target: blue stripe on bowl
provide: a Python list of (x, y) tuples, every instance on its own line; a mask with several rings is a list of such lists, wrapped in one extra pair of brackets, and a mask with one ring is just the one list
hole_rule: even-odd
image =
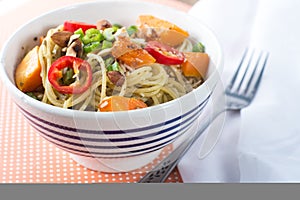
[[(120, 152), (115, 153), (109, 152), (94, 152), (81, 150), (69, 147), (67, 147), (51, 140), (50, 142), (57, 146), (58, 147), (68, 152), (79, 155), (89, 157), (109, 158), (122, 158), (127, 157), (140, 155), (148, 153), (153, 152), (160, 149), (169, 144), (174, 140), (172, 139), (170, 140), (165, 142), (155, 146), (156, 147), (150, 147), (142, 149), (119, 153)], [(49, 140), (46, 135), (41, 134), (41, 136), (45, 139), (49, 141)]]
[[(39, 129), (43, 129), (49, 132), (51, 132), (60, 136), (74, 139), (78, 140), (91, 141), (103, 140), (103, 139), (88, 138), (84, 138), (71, 135), (67, 135), (61, 132), (55, 131), (51, 129), (45, 127), (37, 122), (38, 121), (45, 124), (56, 127), (60, 127), (66, 128), (66, 126), (57, 125), (51, 122), (45, 123), (46, 121), (35, 116), (30, 113), (19, 107), (25, 116), (33, 126), (36, 129), (40, 132), (42, 136), (59, 147), (66, 150), (69, 149), (68, 151), (79, 155), (80, 154), (86, 156), (90, 154), (96, 155), (101, 157), (114, 156), (112, 157), (118, 156), (122, 157), (134, 154), (142, 154), (146, 151), (155, 151), (158, 147), (162, 148), (166, 144), (172, 142), (176, 137), (172, 138), (173, 135), (180, 132), (186, 131), (185, 128), (188, 129), (189, 127), (200, 114), (207, 102), (209, 97), (205, 101), (201, 103), (189, 112), (170, 120), (166, 123), (159, 123), (165, 125), (173, 122), (184, 117), (188, 118), (179, 123), (160, 131), (157, 133), (152, 133), (145, 135), (141, 137), (126, 138), (115, 138), (105, 139), (103, 141), (116, 142), (121, 142), (135, 140), (149, 137), (164, 133), (170, 132), (171, 131), (182, 124), (187, 124), (180, 129), (162, 137), (150, 141), (138, 143), (137, 144), (119, 145), (114, 147), (87, 145), (75, 143), (68, 141), (63, 140), (47, 133)], [(67, 127), (67, 129), (78, 131), (83, 130), (89, 133), (94, 134), (98, 132), (106, 134), (106, 132), (100, 131), (89, 130), (79, 129)], [(116, 148), (124, 150), (124, 152), (99, 152), (96, 150), (110, 149), (116, 149)], [(136, 148), (142, 145), (148, 145), (153, 144), (152, 146), (142, 149), (130, 149), (125, 151), (125, 147), (126, 148)], [(84, 151), (75, 147), (84, 148), (89, 148), (90, 151)], [(168, 140), (160, 144), (157, 142), (164, 139), (168, 139)], [(130, 129), (136, 131), (146, 130), (146, 128), (142, 129)], [(65, 143), (71, 146), (66, 146), (59, 143)], [(147, 126), (149, 127), (157, 127), (158, 125)], [(188, 116), (189, 113), (193, 116)], [(110, 133), (113, 131), (109, 131)]]
[[(205, 106), (210, 96), (209, 94), (208, 97), (198, 105), (197, 106), (186, 113), (180, 116), (174, 118), (165, 122), (141, 128), (131, 129), (127, 129), (125, 133), (124, 130), (107, 130), (104, 132), (102, 133), (107, 134), (123, 134), (129, 132), (139, 132), (147, 130), (152, 129), (165, 125), (175, 122), (181, 119), (193, 112), (194, 112), (195, 108), (197, 109), (198, 107)], [(22, 111), (33, 118), (50, 126), (57, 127), (55, 128), (63, 129), (68, 131), (84, 133), (93, 134), (99, 134), (99, 131), (97, 130), (80, 129), (66, 126), (56, 124), (42, 119), (30, 113), (24, 109), (19, 106), (18, 106), (21, 111)]]
[[(138, 150), (131, 150), (133, 149), (124, 150), (124, 152), (106, 153), (108, 152), (101, 153), (93, 151), (92, 151), (91, 147), (92, 148), (95, 146), (91, 146), (83, 145), (79, 147), (82, 148), (89, 148), (89, 152), (92, 154), (93, 154), (97, 155), (101, 157), (110, 155), (115, 157), (117, 155), (123, 157), (129, 153), (135, 153), (141, 154), (145, 151), (149, 152), (150, 151), (154, 151), (158, 149), (158, 147), (165, 145), (166, 143), (170, 143), (176, 138), (174, 137), (162, 143), (161, 144), (157, 143), (153, 146)], [(38, 129), (37, 131), (41, 133), (42, 136), (59, 147), (65, 150), (68, 149), (70, 149), (68, 151), (73, 153), (83, 155), (82, 153), (85, 152), (75, 147), (71, 147), (60, 144), (58, 143), (67, 143), (69, 142), (62, 141), (54, 139), (50, 136), (44, 132)], [(185, 132), (189, 127), (190, 129), (189, 125), (186, 125), (181, 131), (181, 133), (177, 135), (179, 136)], [(168, 137), (163, 137), (164, 138), (160, 138), (157, 140), (162, 140)], [(47, 138), (49, 137), (53, 139), (51, 139)], [(169, 135), (174, 135), (175, 134), (171, 134)], [(52, 141), (55, 140), (57, 141)], [(98, 150), (100, 149), (95, 149)]]
[[(153, 137), (157, 135), (163, 134), (172, 130), (178, 127), (182, 124), (184, 124), (194, 119), (198, 116), (203, 108), (204, 107), (198, 107), (191, 116), (190, 116), (179, 124), (176, 124), (172, 126), (165, 129), (161, 130), (157, 132), (152, 133), (138, 137), (118, 138), (105, 138), (107, 139), (91, 138), (85, 137), (72, 135), (66, 134), (65, 133), (48, 128), (38, 123), (32, 119), (25, 113), (24, 115), (31, 123), (40, 128), (59, 136), (68, 138), (76, 140), (85, 141), (104, 142), (108, 142), (106, 141), (113, 142), (122, 142), (138, 140), (145, 139), (149, 137)], [(104, 134), (102, 133), (104, 132), (100, 133), (100, 131), (99, 130), (99, 134)]]
[[(135, 148), (143, 145), (154, 144), (157, 142), (158, 142), (165, 139), (170, 138), (174, 135), (178, 133), (186, 131), (187, 128), (194, 122), (194, 118), (192, 118), (189, 123), (184, 124), (184, 126), (180, 129), (172, 132), (162, 137), (147, 141), (138, 143), (123, 145), (116, 144), (114, 141), (114, 146), (105, 146), (89, 145), (82, 143), (76, 143), (55, 137), (54, 136), (49, 134), (36, 126), (33, 121), (30, 121), (32, 126), (41, 133), (54, 140), (71, 145), (79, 147), (85, 147), (95, 149), (114, 149)], [(112, 141), (108, 139), (104, 142), (112, 143)]]

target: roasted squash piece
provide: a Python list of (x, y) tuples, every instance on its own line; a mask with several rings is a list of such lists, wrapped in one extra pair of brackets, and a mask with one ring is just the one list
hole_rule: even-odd
[(208, 69), (209, 63), (209, 58), (208, 54), (199, 52), (186, 52), (184, 53), (186, 60), (181, 66), (183, 73), (186, 77), (200, 77), (205, 78)]
[(107, 98), (106, 98), (101, 101), (98, 107), (98, 110), (102, 112), (121, 111), (132, 110), (139, 109), (147, 107), (147, 105), (142, 101), (135, 98), (129, 98), (121, 96), (112, 96)]
[(120, 61), (120, 62), (125, 64), (133, 68), (138, 68), (144, 65), (151, 64), (155, 63), (156, 60), (145, 50), (140, 47), (136, 44), (129, 40), (131, 39), (127, 37), (120, 37), (114, 44), (112, 48), (112, 55)]
[(137, 24), (143, 33), (145, 35), (150, 37), (152, 39), (149, 35), (149, 32), (151, 35), (152, 31), (149, 31), (149, 28), (152, 28), (155, 32), (156, 33), (152, 36), (154, 37), (158, 37), (158, 41), (171, 46), (176, 46), (182, 43), (186, 37), (187, 38), (189, 35), (189, 33), (176, 25), (168, 21), (155, 17), (151, 15), (140, 15), (137, 21)]
[(143, 66), (155, 63), (156, 60), (145, 50), (143, 49), (137, 49), (129, 51), (118, 58), (119, 61), (135, 69)]
[(42, 79), (40, 75), (41, 71), (41, 65), (39, 59), (38, 53), (39, 49), (39, 46), (35, 46), (32, 50), (29, 51), (18, 66), (17, 66), (15, 74), (15, 81), (17, 86), (21, 91), (26, 92), (31, 92), (38, 88), (38, 87), (42, 85)]

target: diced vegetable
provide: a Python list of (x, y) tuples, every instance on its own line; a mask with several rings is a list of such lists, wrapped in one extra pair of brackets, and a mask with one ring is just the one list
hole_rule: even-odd
[(205, 78), (208, 69), (209, 63), (209, 58), (208, 54), (199, 52), (185, 52), (184, 54), (186, 58), (186, 61), (181, 65), (183, 73), (186, 77), (200, 77)]
[(15, 74), (15, 78), (16, 84), (19, 89), (24, 92), (29, 92), (33, 91), (37, 88), (42, 85), (42, 79), (40, 75), (41, 71), (41, 65), (40, 63), (38, 54), (39, 48), (38, 46), (35, 46), (32, 50), (28, 52), (19, 65), (17, 66)]
[(82, 42), (85, 44), (88, 44), (94, 42), (101, 42), (104, 38), (104, 37), (100, 32), (99, 30), (92, 28), (87, 30), (86, 30), (85, 34), (82, 38)]
[(113, 34), (115, 33), (116, 29), (114, 28), (107, 28), (103, 30), (103, 34), (104, 38), (108, 41), (113, 41), (115, 38)]
[[(65, 94), (78, 94), (82, 93), (88, 89), (92, 82), (92, 72), (90, 64), (86, 61), (76, 57), (70, 56), (63, 56), (58, 59), (54, 62), (52, 64), (49, 70), (48, 75), (48, 79), (52, 86), (59, 92)], [(77, 76), (77, 79), (74, 79), (74, 82), (70, 81), (71, 82), (64, 82), (64, 76), (66, 81), (70, 79), (70, 74), (67, 74), (68, 70), (69, 69), (73, 70), (69, 73), (74, 73), (75, 76)]]
[(118, 58), (119, 61), (133, 68), (138, 68), (143, 66), (155, 63), (156, 59), (149, 54), (146, 50), (142, 49), (136, 49), (129, 51)]
[(105, 49), (110, 48), (114, 45), (113, 44), (111, 41), (103, 40), (102, 45), (102, 50)]
[(89, 53), (96, 49), (98, 46), (99, 48), (100, 42), (91, 42), (93, 43), (89, 43), (83, 46), (83, 48), (85, 53)]
[(138, 68), (145, 65), (155, 63), (155, 58), (154, 58), (145, 50), (140, 47), (136, 44), (131, 41), (130, 38), (126, 37), (119, 37), (117, 41), (114, 44), (112, 48), (112, 55), (121, 62), (133, 68)]
[(118, 58), (124, 54), (135, 49), (139, 49), (140, 47), (131, 41), (130, 38), (122, 36), (123, 37), (118, 37), (118, 40), (114, 42), (114, 44), (112, 48), (112, 55), (116, 58)]
[(100, 102), (99, 107), (98, 105), (98, 110), (102, 112), (121, 111), (133, 110), (147, 107), (147, 105), (142, 101), (135, 98), (130, 98), (119, 96), (112, 96), (107, 98), (106, 98)]
[[(86, 30), (84, 35), (81, 38), (82, 43), (83, 41), (83, 49), (85, 53), (89, 53), (93, 51), (98, 48), (102, 48), (100, 47), (101, 41), (105, 40), (104, 39), (104, 36), (102, 34), (98, 29), (92, 28), (87, 30)], [(79, 34), (82, 34), (79, 28)]]
[(152, 41), (148, 42), (145, 48), (145, 50), (155, 58), (157, 63), (168, 65), (175, 65), (180, 64), (184, 62), (184, 54), (178, 51), (178, 50), (166, 45), (162, 44), (157, 41)]
[(176, 25), (168, 21), (161, 19), (158, 18), (151, 15), (140, 15), (137, 21), (137, 23), (139, 27), (144, 34), (148, 36), (149, 30), (149, 28), (155, 29), (156, 33), (154, 37), (158, 36), (156, 35), (157, 33), (159, 38), (158, 40), (163, 43), (172, 46), (176, 46), (182, 43), (186, 37), (187, 38), (190, 34)]
[(83, 31), (84, 33), (87, 30), (91, 28), (95, 28), (96, 30), (97, 26), (93, 24), (89, 24), (84, 22), (70, 21), (65, 21), (64, 24), (64, 30), (67, 31), (74, 32), (79, 29), (81, 28)]
[(107, 71), (119, 71), (120, 69), (118, 62), (115, 61), (114, 63), (108, 65), (107, 67)]
[(82, 28), (77, 29), (75, 32), (74, 30), (74, 34), (76, 34), (80, 35), (80, 39), (81, 38), (84, 36), (84, 32), (83, 32)]

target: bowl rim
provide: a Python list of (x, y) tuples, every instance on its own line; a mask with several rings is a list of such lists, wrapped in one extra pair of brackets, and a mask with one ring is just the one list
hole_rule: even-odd
[[(169, 108), (178, 102), (194, 94), (203, 87), (207, 87), (207, 82), (210, 82), (213, 76), (222, 73), (223, 67), (223, 60), (224, 58), (222, 46), (213, 30), (206, 24), (200, 20), (192, 16), (185, 12), (166, 5), (151, 2), (132, 0), (103, 0), (99, 1), (91, 1), (75, 3), (58, 8), (50, 10), (39, 15), (38, 15), (17, 28), (8, 38), (3, 45), (0, 54), (0, 76), (3, 83), (9, 93), (13, 96), (15, 96), (28, 104), (33, 107), (39, 110), (59, 116), (74, 117), (76, 114), (76, 117), (88, 118), (101, 117), (99, 116), (107, 117), (111, 117), (117, 115), (126, 115), (127, 112), (134, 113), (142, 113), (148, 110), (158, 109), (158, 106), (153, 106), (141, 109), (126, 111), (108, 112), (81, 111), (77, 110), (67, 109), (55, 106), (38, 101), (30, 97), (18, 89), (12, 81), (8, 78), (5, 68), (4, 55), (8, 50), (9, 46), (8, 46), (12, 39), (25, 27), (29, 24), (32, 23), (40, 18), (45, 17), (54, 13), (59, 12), (84, 5), (91, 5), (101, 3), (132, 3), (139, 4), (145, 6), (149, 6), (156, 7), (162, 9), (166, 9), (173, 13), (177, 13), (181, 15), (184, 15), (202, 25), (213, 38), (217, 44), (219, 56), (218, 63), (215, 65), (218, 66), (212, 73), (204, 82), (204, 83), (190, 92), (178, 98), (159, 105), (163, 105), (163, 109)], [(212, 86), (216, 85), (216, 83)]]

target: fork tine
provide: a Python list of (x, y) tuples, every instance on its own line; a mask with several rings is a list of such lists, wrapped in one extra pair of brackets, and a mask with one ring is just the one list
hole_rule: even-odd
[(238, 86), (236, 90), (239, 91), (240, 91), (240, 89), (243, 83), (249, 69), (251, 65), (253, 58), (253, 57), (255, 50), (252, 50), (250, 57), (248, 58), (248, 62), (244, 73), (241, 80), (240, 81)]
[(241, 60), (237, 69), (230, 82), (227, 88), (230, 89), (232, 88), (234, 83), (235, 83), (236, 80), (240, 70), (242, 67), (244, 61), (249, 50), (248, 49), (247, 47), (246, 49)]
[[(248, 91), (255, 75), (257, 70), (258, 66), (260, 63), (261, 57), (262, 59), (263, 52), (260, 52), (260, 53), (256, 61), (255, 66), (249, 79), (246, 85), (247, 86), (244, 91), (243, 94), (247, 94)], [(260, 80), (260, 74), (259, 76), (256, 83), (258, 82), (259, 84)], [(249, 63), (247, 67), (248, 69), (249, 65)], [(261, 70), (263, 70), (264, 66), (263, 67)], [(244, 75), (245, 77), (246, 72)], [(254, 86), (253, 90), (255, 88)]]
[[(260, 82), (265, 68), (269, 55), (269, 52), (267, 52), (265, 56), (263, 64), (259, 75), (256, 81), (254, 86), (250, 92), (253, 94), (251, 95), (255, 95), (256, 92), (258, 87), (259, 87)], [(255, 65), (258, 65), (258, 61), (257, 64)], [(262, 52), (261, 56), (263, 54)], [(252, 75), (253, 77), (253, 74)]]

